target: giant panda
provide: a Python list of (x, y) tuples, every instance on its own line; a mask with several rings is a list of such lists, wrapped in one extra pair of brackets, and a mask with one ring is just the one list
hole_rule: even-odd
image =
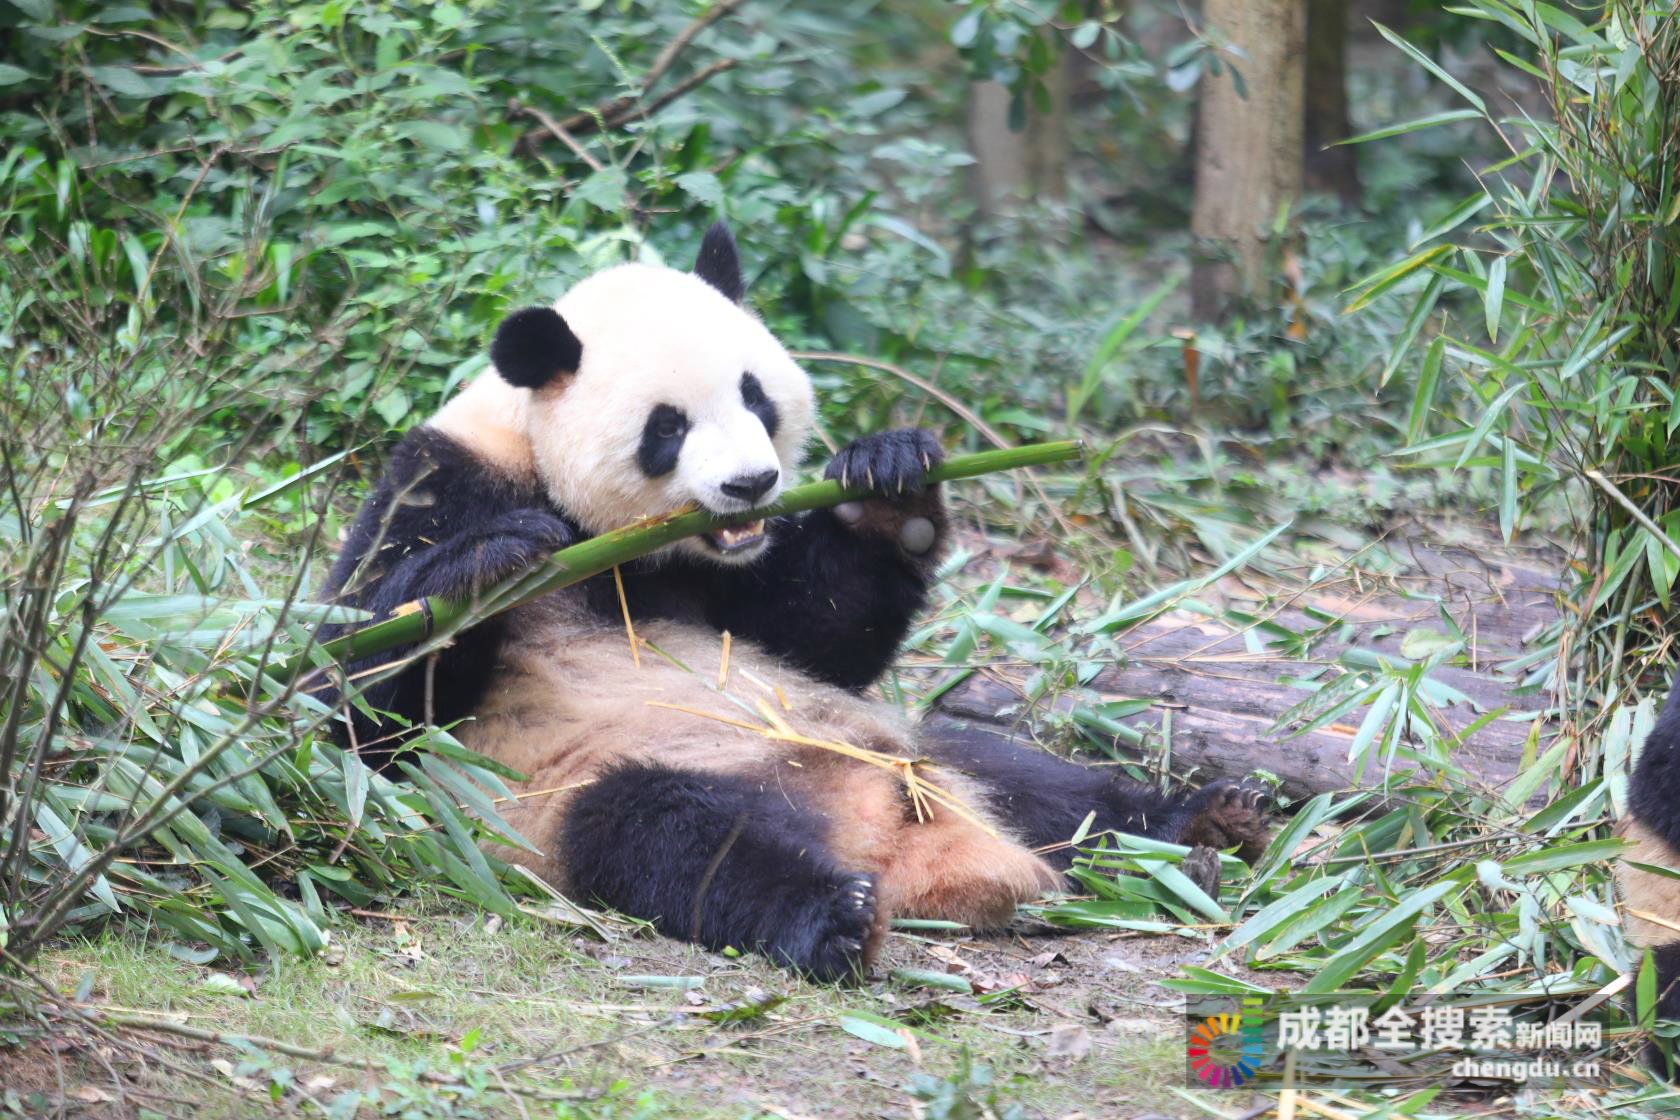
[[(1623, 926), (1626, 939), (1634, 947), (1651, 950), (1658, 985), (1657, 1019), (1680, 1022), (1680, 881), (1634, 865), (1643, 864), (1680, 871), (1680, 680), (1677, 676), (1659, 718), (1643, 743), (1629, 784), (1628, 815), (1616, 824), (1615, 833), (1630, 842), (1615, 868), (1623, 906)], [(1654, 1040), (1646, 1049), (1646, 1060), (1656, 1070), (1673, 1078), (1665, 1048)]]
[[(502, 816), (541, 852), (499, 848), (578, 900), (605, 904), (705, 947), (751, 950), (817, 979), (843, 979), (868, 969), (890, 916), (947, 919), (986, 929), (1010, 921), (1018, 904), (1059, 888), (1070, 859), (1066, 842), (1093, 813), (1090, 831), (1121, 830), (1196, 846), (1190, 867), (1212, 891), (1221, 847), (1255, 860), (1266, 844), (1265, 816), (1254, 792), (1226, 783), (1171, 797), (1038, 751), (975, 733), (928, 734), (862, 691), (884, 673), (925, 599), (949, 531), (939, 488), (924, 481), (942, 450), (926, 430), (897, 430), (860, 438), (835, 455), (824, 473), (870, 492), (865, 500), (685, 540), (622, 570), (622, 597), (611, 572), (484, 621), (364, 693), (376, 715), (345, 707), (344, 737), (371, 756), (399, 748), (407, 724), (452, 724), (465, 745), (524, 774)], [(743, 301), (744, 286), (734, 238), (721, 224), (706, 232), (692, 273), (643, 263), (618, 265), (579, 282), (552, 306), (514, 311), (495, 332), (488, 370), (400, 442), (354, 523), (330, 577), (338, 598), (382, 616), (422, 596), (470, 597), (565, 545), (689, 502), (725, 515), (769, 504), (792, 478), (813, 425), (813, 388), (807, 376)], [(960, 809), (912, 802), (902, 775), (822, 746), (766, 738), (760, 726), (772, 716), (801, 737), (917, 759), (916, 774), (952, 795)], [(718, 687), (725, 631), (731, 643), (725, 690)], [(638, 666), (625, 630), (626, 609), (641, 646)], [(378, 660), (351, 667), (355, 679), (382, 665)]]

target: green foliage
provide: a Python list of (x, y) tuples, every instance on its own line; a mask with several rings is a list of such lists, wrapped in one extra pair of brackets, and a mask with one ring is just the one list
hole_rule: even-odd
[[(801, 246), (773, 259), (803, 275), (806, 310), (839, 298), (824, 269), (871, 198), (856, 179), (800, 190), (784, 167), (863, 128), (864, 113), (837, 123), (794, 98), (721, 119), (674, 100), (654, 118), (637, 110), (658, 52), (692, 21), (669, 6), (384, 3), (222, 6), (193, 16), (76, 1), (1, 5), (0, 208), (0, 446), (7, 484), (0, 519), (0, 823), (0, 929), (21, 961), (61, 930), (127, 912), (165, 926), (185, 947), (243, 959), (319, 949), (334, 906), (364, 906), (416, 883), (436, 882), (473, 905), (508, 914), (533, 885), (507, 873), (476, 844), (496, 823), (502, 775), (436, 731), (398, 783), (372, 773), (326, 738), (320, 702), (276, 686), (263, 670), (301, 652), (326, 609), (312, 606), (318, 543), (341, 523), (340, 471), (367, 437), (410, 424), (484, 364), (481, 339), (507, 307), (552, 297), (574, 276), (619, 259), (658, 254), (639, 221), (661, 210), (660, 233), (688, 246), (725, 198), (748, 235)], [(835, 30), (832, 22), (789, 19), (782, 39), (696, 26), (695, 53), (717, 49), (765, 89), (792, 79), (764, 62)], [(628, 99), (626, 116), (573, 124), (602, 154), (553, 164), (538, 120), (508, 107), (514, 98), (551, 116)], [(664, 82), (693, 79), (703, 66), (678, 56)], [(838, 101), (831, 67), (815, 90)], [(715, 68), (714, 83), (750, 79)]]
[(929, 1120), (1024, 1120), (1026, 1113), (1022, 1106), (1004, 1101), (995, 1085), (990, 1067), (974, 1062), (966, 1046), (960, 1051), (956, 1070), (942, 1078), (929, 1074), (918, 1074), (907, 1088), (911, 1098), (922, 1103), (922, 1113)]
[[(1566, 694), (1586, 718), (1602, 718), (1622, 691), (1639, 678), (1624, 666), (1627, 652), (1659, 647), (1679, 565), (1673, 542), (1680, 511), (1667, 471), (1680, 452), (1673, 438), (1680, 419), (1675, 393), (1680, 366), (1673, 327), (1680, 310), (1680, 190), (1672, 174), (1680, 149), (1680, 21), (1668, 6), (1627, 2), (1604, 3), (1586, 22), (1556, 8), (1479, 0), (1466, 11), (1519, 37), (1526, 50), (1500, 54), (1549, 93), (1555, 120), (1495, 119), (1484, 102), (1411, 45), (1390, 37), (1470, 102), (1467, 112), (1497, 127), (1512, 152), (1478, 190), (1448, 208), (1416, 239), (1412, 256), (1374, 271), (1361, 282), (1356, 304), (1388, 290), (1414, 292), (1414, 309), (1383, 373), (1389, 377), (1409, 352), (1424, 350), (1408, 425), (1409, 461), (1489, 473), (1497, 480), (1499, 521), (1508, 538), (1549, 503), (1569, 508), (1587, 560), (1573, 592), (1578, 620), (1550, 635), (1558, 657), (1536, 663), (1533, 684), (1550, 686), (1571, 662), (1584, 673)], [(1470, 305), (1432, 336), (1422, 328), (1437, 305), (1457, 307), (1466, 296)], [(1469, 391), (1459, 404), (1437, 396), (1449, 380)], [(1650, 522), (1629, 514), (1625, 496)], [(1439, 115), (1405, 127), (1429, 127)]]
[(1074, 49), (1101, 61), (1118, 72), (1136, 72), (1137, 47), (1120, 32), (1121, 6), (1109, 0), (1090, 5), (1076, 0), (956, 0), (950, 6), (958, 9), (947, 35), (975, 79), (997, 81), (1010, 89), (1009, 126), (1018, 131), (1025, 127), (1029, 103), (1039, 113), (1051, 112), (1054, 98), (1046, 80), (1064, 50)]
[[(362, 906), (419, 882), (437, 881), (473, 904), (510, 914), (516, 905), (473, 840), (484, 827), (507, 834), (491, 810), (479, 822), (462, 810), (507, 794), (498, 772), (440, 732), (428, 739), (409, 784), (373, 773), (321, 733), (327, 713), (318, 701), (277, 687), (262, 674), (268, 659), (308, 638), (302, 624), (330, 619), (332, 611), (260, 591), (274, 557), (246, 552), (239, 537), (252, 537), (276, 491), (209, 499), (205, 472), (160, 479), (145, 458), (129, 463), (115, 488), (97, 487), (100, 445), (89, 439), (88, 459), (13, 475), (20, 492), (58, 512), (1, 539), (8, 628), (0, 640), (0, 670), (6, 678), (0, 805), (6, 819), (3, 916), (10, 921), (8, 952), (24, 961), (61, 928), (122, 913), (153, 921), (195, 954), (197, 944), (231, 958), (318, 952), (326, 942), (332, 904)], [(111, 424), (152, 430), (141, 449), (165, 451), (180, 422), (206, 421), (176, 396), (149, 397), (131, 410), (103, 413)], [(116, 381), (88, 373), (107, 405)], [(142, 346), (133, 368), (152, 371), (157, 355)], [(10, 439), (5, 449), (15, 464), (19, 445)]]
[[(1378, 130), (1389, 136), (1475, 118), (1494, 126), (1511, 151), (1474, 194), (1441, 207), (1400, 258), (1371, 271), (1354, 287), (1351, 310), (1404, 293), (1411, 305), (1379, 375), (1412, 391), (1402, 461), (1484, 478), (1506, 537), (1564, 511), (1574, 522), (1580, 552), (1572, 613), (1519, 657), (1497, 668), (1536, 690), (1536, 716), (1560, 719), (1564, 733), (1543, 742), (1537, 728), (1516, 779), (1500, 792), (1478, 789), (1454, 763), (1455, 751), (1480, 722), (1516, 714), (1485, 711), (1466, 733), (1450, 734), (1431, 713), (1456, 699), (1435, 670), (1464, 662), (1465, 637), (1442, 611), (1443, 628), (1408, 633), (1397, 659), (1351, 648), (1281, 723), (1301, 732), (1335, 721), (1359, 723), (1349, 748), (1382, 803), (1365, 793), (1309, 800), (1272, 844), (1237, 912), (1251, 911), (1217, 950), (1255, 969), (1308, 973), (1307, 992), (1380, 1009), (1433, 992), (1470, 1003), (1496, 1001), (1533, 1020), (1597, 997), (1609, 1038), (1649, 1028), (1648, 967), (1623, 938), (1609, 864), (1623, 849), (1604, 824), (1624, 816), (1632, 754), (1654, 722), (1656, 700), (1627, 665), (1663, 655), (1675, 567), (1672, 554), (1676, 354), (1672, 327), (1680, 308), (1673, 172), (1680, 127), (1680, 19), (1670, 6), (1616, 0), (1580, 18), (1553, 6), (1474, 0), (1460, 10), (1520, 39), (1524, 49), (1499, 54), (1548, 93), (1556, 119), (1501, 118), (1422, 48), (1384, 31), (1414, 62), (1473, 106)], [(1194, 993), (1232, 995), (1244, 985), (1212, 970), (1189, 969), (1176, 985)], [(1619, 1115), (1660, 1112), (1657, 1088), (1612, 1090)], [(1422, 1055), (1394, 1085), (1434, 1085), (1445, 1052)], [(1334, 1063), (1313, 1070), (1320, 1077), (1369, 1075)], [(1633, 1004), (1603, 998), (1635, 977)]]
[[(510, 306), (551, 298), (582, 274), (671, 245), (691, 253), (700, 227), (722, 210), (739, 226), (750, 261), (761, 262), (756, 289), (786, 292), (781, 312), (837, 327), (824, 344), (868, 341), (849, 298), (861, 262), (842, 260), (841, 240), (867, 221), (883, 177), (835, 157), (875, 133), (874, 117), (906, 96), (833, 62), (816, 66), (809, 51), (858, 33), (844, 18), (759, 10), (749, 24), (707, 28), (661, 79), (670, 86), (727, 63), (699, 89), (650, 117), (612, 108), (637, 97), (656, 55), (691, 19), (674, 4), (254, 4), (247, 10), (221, 8), (189, 23), (89, 2), (22, 8), (0, 4), (0, 27), (15, 58), (0, 169), (18, 195), (13, 235), (72, 251), (36, 263), (83, 270), (115, 292), (140, 290), (149, 254), (174, 237), (214, 283), (241, 282), (236, 344), (262, 359), (274, 389), (309, 405), (300, 438), (328, 446), (365, 431), (364, 415), (401, 430), (482, 365), (482, 339)], [(182, 293), (146, 290), (133, 312), (205, 314), (204, 293), (189, 285)], [(329, 346), (338, 358), (332, 382), (299, 385), (295, 368), (310, 347)], [(525, 106), (562, 121), (597, 153), (576, 159)], [(927, 247), (916, 251), (877, 277), (928, 272)], [(881, 159), (912, 165), (937, 149), (925, 142)], [(728, 98), (728, 112), (706, 112), (706, 97)], [(706, 67), (688, 56), (718, 54)]]

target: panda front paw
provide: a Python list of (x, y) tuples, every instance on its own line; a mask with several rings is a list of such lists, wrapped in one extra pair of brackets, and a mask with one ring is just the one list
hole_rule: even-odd
[[(941, 536), (942, 511), (937, 508), (939, 499), (920, 496), (905, 502), (889, 502), (878, 498), (842, 503), (833, 509), (834, 516), (852, 532), (892, 539), (912, 558), (925, 558), (933, 551)], [(935, 507), (923, 510), (919, 506)]]
[(577, 540), (577, 535), (565, 521), (546, 509), (531, 508), (508, 511), (481, 526), (465, 530), (414, 552), (387, 579), (393, 593), (402, 596), (398, 601), (433, 596), (452, 598), (475, 597), (508, 577), (527, 571), (539, 561)]
[(576, 542), (577, 534), (567, 522), (549, 510), (532, 507), (512, 510), (500, 516), (483, 531), (488, 538), (505, 537), (534, 549), (552, 552)]
[(943, 460), (943, 451), (930, 433), (921, 429), (906, 429), (863, 437), (844, 448), (829, 465), (824, 475), (849, 487), (865, 487), (882, 496), (844, 502), (833, 508), (834, 518), (854, 533), (893, 540), (913, 561), (926, 562), (934, 558), (943, 533), (945, 519), (942, 500), (936, 486), (926, 485), (926, 473)]
[(567, 522), (548, 510), (533, 507), (513, 510), (501, 515), (474, 535), (475, 589), (481, 589), (528, 569), (558, 550), (577, 542), (578, 535)]
[(927, 473), (944, 459), (943, 450), (932, 434), (924, 429), (915, 428), (868, 435), (855, 440), (840, 451), (826, 469), (825, 478), (839, 480), (843, 486), (865, 488), (884, 497), (892, 498), (917, 492), (924, 488)]

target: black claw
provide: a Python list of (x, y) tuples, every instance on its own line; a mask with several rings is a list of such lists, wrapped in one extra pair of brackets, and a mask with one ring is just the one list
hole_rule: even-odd
[(827, 981), (842, 981), (856, 975), (862, 968), (865, 949), (870, 937), (875, 915), (874, 882), (868, 877), (848, 877), (839, 881), (835, 892), (824, 904), (820, 902), (814, 915), (814, 938), (801, 949), (789, 949), (781, 958), (798, 970), (816, 979)]
[(905, 429), (862, 437), (843, 449), (825, 470), (825, 477), (839, 479), (849, 487), (851, 478), (861, 476), (867, 480), (867, 488), (882, 494), (901, 494), (919, 489), (924, 485), (927, 472), (943, 458), (943, 453), (932, 434), (920, 429)]

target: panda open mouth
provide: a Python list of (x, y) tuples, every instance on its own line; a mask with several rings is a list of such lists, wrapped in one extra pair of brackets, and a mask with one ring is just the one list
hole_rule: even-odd
[(757, 546), (765, 541), (765, 523), (762, 519), (742, 526), (716, 530), (704, 533), (704, 539), (720, 552), (730, 553), (752, 548)]

